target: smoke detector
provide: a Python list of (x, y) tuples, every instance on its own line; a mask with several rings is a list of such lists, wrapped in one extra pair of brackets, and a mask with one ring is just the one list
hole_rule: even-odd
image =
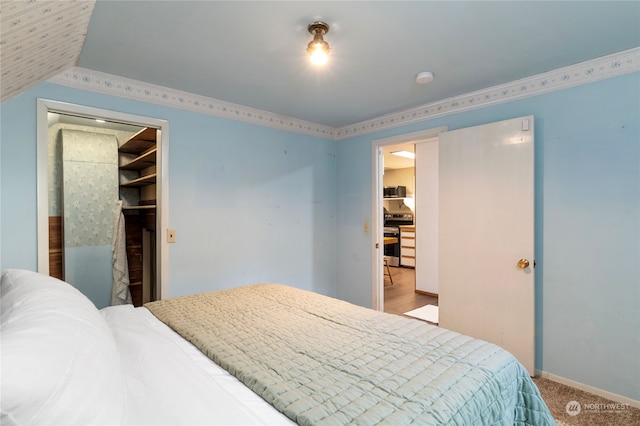
[(416, 79), (416, 83), (421, 84), (427, 84), (433, 81), (434, 76), (432, 72), (426, 71), (425, 72), (421, 72), (417, 74)]

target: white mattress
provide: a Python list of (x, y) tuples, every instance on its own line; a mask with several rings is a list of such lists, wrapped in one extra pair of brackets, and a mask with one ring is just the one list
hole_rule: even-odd
[(127, 386), (127, 425), (177, 425), (181, 424), (198, 425), (291, 425), (295, 423), (282, 414), (164, 324), (158, 320), (145, 308), (135, 308), (130, 305), (103, 308), (101, 312), (113, 331), (120, 353)]

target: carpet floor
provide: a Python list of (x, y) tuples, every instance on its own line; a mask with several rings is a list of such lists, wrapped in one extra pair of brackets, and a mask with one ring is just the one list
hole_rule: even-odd
[[(640, 409), (617, 403), (595, 395), (543, 378), (533, 378), (559, 426), (640, 426)], [(411, 268), (400, 268), (390, 267), (393, 278), (393, 285), (385, 275), (384, 300), (385, 312), (401, 315), (406, 312), (428, 304), (438, 305), (438, 298), (421, 294), (415, 292), (415, 270)], [(580, 411), (578, 411), (578, 405), (573, 402), (579, 403)], [(569, 415), (567, 410), (573, 415)]]
[(559, 426), (640, 426), (640, 410), (625, 404), (619, 403), (543, 378), (533, 378), (542, 396)]

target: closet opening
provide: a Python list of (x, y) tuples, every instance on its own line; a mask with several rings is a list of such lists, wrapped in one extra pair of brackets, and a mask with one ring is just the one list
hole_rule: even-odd
[(38, 271), (64, 280), (75, 286), (99, 308), (117, 304), (132, 303), (135, 307), (167, 295), (166, 270), (166, 239), (161, 231), (167, 228), (167, 211), (166, 152), (168, 125), (166, 121), (38, 99)]

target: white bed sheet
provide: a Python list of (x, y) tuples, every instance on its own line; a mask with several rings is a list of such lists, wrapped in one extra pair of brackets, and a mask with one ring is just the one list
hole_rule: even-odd
[(191, 344), (153, 316), (146, 308), (135, 308), (130, 305), (106, 307), (100, 311), (112, 329), (121, 357), (127, 388), (127, 413), (126, 424), (133, 425), (290, 425), (294, 423), (231, 375), (212, 361)]

